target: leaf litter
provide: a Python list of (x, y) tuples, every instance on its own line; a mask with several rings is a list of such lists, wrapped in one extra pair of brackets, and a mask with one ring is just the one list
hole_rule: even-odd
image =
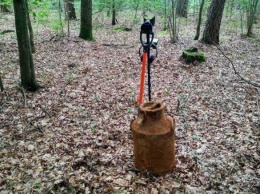
[[(164, 177), (157, 177), (147, 172), (141, 172), (134, 168), (133, 143), (129, 127), (131, 120), (137, 116), (137, 104), (140, 70), (140, 61), (138, 56), (139, 42), (139, 30), (137, 26), (132, 32), (116, 32), (108, 28), (95, 30), (96, 41), (88, 42), (78, 39), (76, 30), (71, 32), (71, 37), (65, 37), (56, 41), (36, 42), (36, 51), (34, 58), (37, 79), (45, 87), (35, 93), (26, 92), (26, 100), (16, 86), (19, 82), (18, 53), (14, 36), (10, 34), (5, 35), (6, 39), (0, 39), (1, 51), (0, 69), (5, 88), (4, 92), (0, 93), (0, 149), (0, 193), (123, 193), (255, 193), (260, 184), (260, 147), (259, 143), (260, 119), (260, 90), (240, 81), (226, 60), (214, 46), (207, 46), (192, 40), (191, 35), (184, 34), (177, 44), (170, 44), (168, 36), (163, 35), (159, 36), (159, 55), (152, 65), (152, 99), (161, 100), (167, 105), (167, 114), (176, 119), (176, 168)], [(238, 71), (245, 77), (260, 83), (260, 67), (258, 58), (260, 50), (259, 41), (239, 38), (229, 41), (229, 38), (223, 35), (222, 49), (234, 62)], [(191, 46), (196, 46), (207, 55), (207, 62), (195, 65), (186, 65), (179, 60), (182, 50)], [(39, 36), (48, 41), (48, 36), (43, 30)], [(24, 99), (27, 103), (24, 107)]]

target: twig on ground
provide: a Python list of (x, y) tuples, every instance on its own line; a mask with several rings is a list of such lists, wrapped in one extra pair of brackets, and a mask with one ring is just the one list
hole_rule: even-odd
[(24, 102), (24, 106), (27, 107), (27, 102), (25, 93), (24, 88), (21, 87), (17, 85), (17, 87), (21, 92), (23, 96)]
[(104, 8), (101, 9), (97, 11), (92, 15), (94, 15), (103, 11)]
[(180, 102), (179, 98), (178, 100), (177, 98), (177, 105), (176, 112), (179, 112)]
[(37, 123), (37, 126), (35, 128), (36, 130), (42, 133), (44, 133), (43, 128), (41, 125), (40, 127)]
[(1, 35), (2, 33), (2, 35), (7, 33), (14, 32), (16, 31), (12, 30), (2, 30), (4, 31), (0, 32)]
[(41, 106), (42, 110), (43, 108), (43, 112), (45, 112), (51, 119), (52, 116), (45, 108)]
[(258, 113), (259, 119), (260, 117), (260, 107), (259, 103), (260, 97), (260, 91), (258, 92), (259, 94), (256, 101), (257, 105)]
[(247, 83), (255, 87), (260, 87), (260, 86), (259, 84), (246, 79), (239, 74), (236, 69), (233, 62), (230, 58), (225, 55), (225, 54), (220, 48), (217, 44), (214, 44), (215, 47), (216, 45), (216, 47), (222, 54), (231, 64), (234, 71), (236, 75), (238, 75), (241, 79), (242, 80)]
[(111, 43), (113, 44), (107, 44), (105, 43), (101, 45), (106, 46), (108, 46), (117, 48), (118, 47), (130, 48), (135, 47), (133, 45), (125, 44), (115, 44)]

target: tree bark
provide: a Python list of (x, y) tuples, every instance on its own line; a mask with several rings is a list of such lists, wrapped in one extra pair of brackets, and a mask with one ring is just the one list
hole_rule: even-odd
[(80, 33), (79, 37), (85, 40), (89, 40), (89, 41), (93, 40), (92, 29), (92, 0), (81, 0), (81, 18)]
[(35, 53), (34, 37), (34, 36), (32, 27), (29, 13), (28, 2), (26, 1), (25, 0), (26, 8), (27, 14), (26, 12), (28, 26), (29, 32), (30, 41), (31, 49), (32, 53)]
[(249, 0), (248, 4), (249, 4), (247, 8), (247, 36), (249, 37), (253, 36), (253, 30), (252, 32), (254, 21), (255, 23), (255, 17), (257, 9), (257, 5), (259, 1), (260, 0)]
[(233, 15), (233, 12), (235, 4), (234, 5), (234, 0), (232, 0), (228, 3), (230, 3), (229, 8), (230, 6), (229, 12), (228, 10), (229, 14), (229, 18), (230, 20)]
[(115, 25), (116, 23), (116, 14), (115, 5), (115, 1), (113, 0), (112, 3), (112, 25)]
[(200, 35), (200, 29), (202, 17), (202, 13), (204, 5), (205, 0), (202, 0), (200, 5), (199, 16), (197, 28), (196, 33), (194, 40), (198, 40)]
[(66, 12), (65, 19), (68, 20), (76, 20), (77, 18), (76, 19), (76, 14), (74, 6), (74, 0), (64, 0), (65, 8)]
[(20, 71), (21, 79), (21, 86), (25, 89), (31, 91), (35, 91), (39, 89), (40, 87), (35, 78), (35, 74), (33, 60), (31, 49), (29, 36), (28, 29), (27, 12), (25, 0), (13, 0), (14, 9), (15, 17), (15, 22), (19, 54)]
[(219, 35), (221, 22), (224, 8), (225, 2), (225, 0), (212, 0), (211, 4), (208, 10), (207, 20), (201, 41), (207, 44), (219, 44)]
[(8, 7), (8, 5), (2, 5), (1, 4), (0, 9), (2, 12), (10, 13), (11, 12)]
[(140, 2), (140, 0), (134, 0), (134, 5), (135, 13), (133, 23), (133, 26), (136, 22), (137, 15)]
[(62, 12), (61, 1), (62, 0), (58, 0), (58, 8), (59, 18), (60, 24), (61, 34), (64, 35), (63, 26), (61, 12)]
[(176, 9), (177, 13), (176, 12), (177, 16), (187, 18), (188, 16), (188, 2), (190, 1), (186, 0), (178, 0), (177, 3), (177, 11)]
[(176, 43), (178, 39), (177, 29), (176, 12), (176, 2), (175, 0), (171, 0), (170, 2), (171, 6), (169, 13), (169, 20), (168, 24), (169, 26), (169, 30), (171, 41), (172, 43)]
[(164, 26), (163, 30), (166, 30), (167, 28), (167, 0), (164, 0)]

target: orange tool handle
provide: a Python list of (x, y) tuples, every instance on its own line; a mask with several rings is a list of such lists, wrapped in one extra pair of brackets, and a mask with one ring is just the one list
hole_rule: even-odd
[(139, 104), (142, 104), (143, 100), (144, 87), (145, 77), (145, 73), (147, 58), (147, 54), (148, 53), (144, 52), (142, 58), (142, 65), (141, 74), (140, 85)]

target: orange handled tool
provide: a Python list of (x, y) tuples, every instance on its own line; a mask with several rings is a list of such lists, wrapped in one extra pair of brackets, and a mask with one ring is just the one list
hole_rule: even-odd
[[(151, 18), (153, 19), (147, 20), (144, 17), (144, 22), (141, 26), (140, 37), (141, 46), (139, 50), (139, 57), (141, 58), (142, 64), (141, 72), (140, 85), (139, 104), (143, 104), (144, 88), (145, 76), (146, 62), (148, 66), (148, 68), (147, 66), (148, 72), (148, 93), (149, 101), (151, 101), (151, 79), (150, 72), (151, 64), (153, 61), (157, 56), (157, 41), (159, 40), (154, 40), (154, 33), (152, 29), (154, 25), (155, 21), (155, 17)], [(150, 57), (150, 47), (153, 47), (151, 48), (156, 49), (156, 56), (152, 55)], [(141, 49), (143, 49), (143, 54), (141, 54)], [(146, 43), (145, 40), (144, 40), (146, 37)]]
[(143, 100), (144, 87), (145, 77), (145, 73), (147, 58), (147, 52), (144, 52), (142, 58), (142, 67), (141, 72), (140, 87), (139, 102), (139, 104), (142, 104)]

